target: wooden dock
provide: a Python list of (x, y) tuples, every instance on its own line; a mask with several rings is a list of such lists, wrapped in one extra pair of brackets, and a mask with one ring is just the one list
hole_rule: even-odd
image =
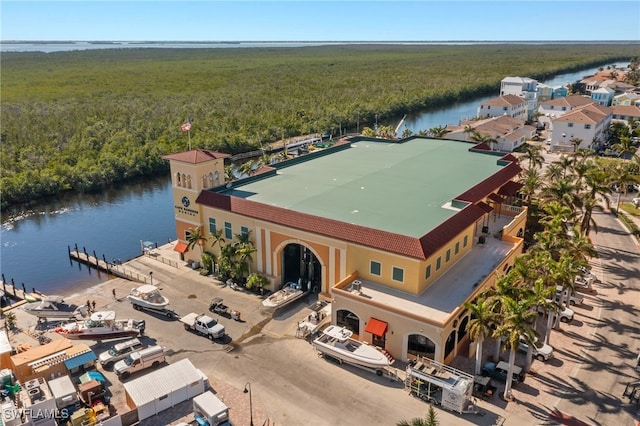
[(96, 256), (94, 251), (93, 255), (89, 255), (86, 251), (73, 250), (69, 247), (69, 257), (75, 261), (104, 272), (110, 275), (127, 279), (133, 281), (146, 284), (150, 282), (151, 278), (133, 269), (127, 267), (120, 262), (118, 263), (108, 262), (105, 258), (101, 259)]

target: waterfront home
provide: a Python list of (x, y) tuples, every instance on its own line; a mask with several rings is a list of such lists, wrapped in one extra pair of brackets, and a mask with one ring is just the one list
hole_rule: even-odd
[(640, 102), (637, 106), (621, 106), (623, 105), (616, 106), (612, 106), (611, 108), (613, 112), (613, 120), (623, 120), (628, 122), (630, 119), (640, 120)]
[(607, 106), (611, 106), (613, 98), (615, 94), (614, 90), (608, 87), (602, 87), (598, 89), (591, 92), (591, 98), (595, 101), (600, 105)]
[(443, 137), (447, 139), (463, 141), (470, 141), (473, 134), (469, 129), (483, 136), (488, 137), (495, 141), (490, 148), (493, 150), (505, 152), (511, 152), (535, 136), (536, 129), (532, 126), (526, 125), (523, 120), (506, 116), (499, 116), (491, 118), (479, 120), (462, 120), (458, 126), (447, 126), (448, 133)]
[(576, 108), (595, 103), (595, 101), (589, 97), (580, 95), (571, 95), (573, 96), (562, 97), (542, 102), (540, 104), (537, 110), (538, 114), (538, 121), (543, 125), (545, 129), (552, 130), (552, 120)]
[(614, 96), (612, 103), (612, 106), (633, 106), (640, 107), (640, 93), (636, 93), (629, 91), (624, 93)]
[(501, 80), (500, 96), (513, 95), (523, 97), (527, 102), (527, 119), (531, 119), (538, 104), (538, 81), (525, 77), (506, 77)]
[(478, 108), (477, 115), (478, 118), (485, 118), (507, 116), (525, 121), (527, 118), (527, 100), (522, 97), (514, 95), (505, 95), (499, 97), (493, 98), (481, 103)]

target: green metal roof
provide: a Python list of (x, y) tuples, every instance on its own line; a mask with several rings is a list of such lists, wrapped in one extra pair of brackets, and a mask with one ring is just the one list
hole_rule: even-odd
[(348, 149), (337, 150), (328, 155), (321, 156), (278, 169), (277, 174), (248, 180), (246, 184), (235, 182), (233, 187), (220, 192), (230, 195), (269, 205), (418, 238), (455, 214), (457, 210), (446, 206), (456, 197), (503, 168), (498, 162), (500, 157), (486, 153), (470, 152), (471, 144), (449, 140), (420, 138), (416, 137), (399, 142), (376, 140), (361, 140), (351, 143)]

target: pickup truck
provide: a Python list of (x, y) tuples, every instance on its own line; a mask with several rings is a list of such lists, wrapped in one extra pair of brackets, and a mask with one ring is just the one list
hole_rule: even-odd
[[(506, 382), (508, 373), (508, 363), (501, 361), (498, 364), (490, 362), (486, 364), (482, 367), (482, 375), (486, 377), (490, 377), (502, 382)], [(524, 382), (525, 378), (525, 374), (521, 367), (515, 365), (514, 367), (512, 381), (513, 386), (520, 382)]]
[(179, 319), (184, 325), (185, 330), (190, 331), (206, 336), (211, 340), (220, 338), (225, 336), (225, 328), (214, 319), (208, 316), (203, 314), (190, 313)]

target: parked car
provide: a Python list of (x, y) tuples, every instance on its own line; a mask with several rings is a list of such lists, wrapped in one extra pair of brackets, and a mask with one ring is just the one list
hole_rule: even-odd
[[(481, 370), (483, 376), (493, 378), (502, 382), (506, 382), (507, 378), (509, 364), (501, 360), (498, 364), (491, 362), (484, 365)], [(517, 383), (524, 382), (525, 378), (525, 374), (522, 368), (514, 364), (513, 371), (512, 384), (514, 387)]]
[(632, 200), (632, 204), (637, 208), (640, 207), (640, 198), (633, 198)]
[(581, 276), (577, 276), (574, 280), (574, 288), (578, 291), (590, 291), (592, 286), (593, 281), (589, 279), (585, 279), (585, 278)]
[(596, 280), (596, 276), (592, 273), (591, 269), (583, 267), (579, 267), (578, 270), (580, 275), (578, 275), (587, 281), (591, 282), (592, 283)]
[[(541, 361), (546, 361), (553, 358), (553, 349), (551, 346), (544, 343), (537, 339), (533, 342), (532, 351), (533, 357)], [(519, 340), (519, 344), (518, 349), (523, 352), (527, 352), (529, 349), (529, 345), (522, 336)]]
[[(565, 306), (560, 306), (560, 309), (557, 313), (560, 317), (560, 321), (568, 323), (572, 321), (574, 316), (574, 311), (571, 309)], [(545, 313), (543, 307), (539, 305), (537, 309), (539, 313)], [(555, 303), (558, 305), (560, 305), (560, 303), (554, 302), (552, 300), (548, 299), (547, 300), (548, 303)], [(546, 312), (547, 315), (550, 312)]]
[(111, 369), (117, 361), (124, 359), (131, 353), (145, 348), (138, 338), (134, 338), (114, 345), (108, 350), (100, 354), (98, 358), (103, 368), (107, 369)]
[[(569, 300), (568, 301), (570, 305), (581, 305), (584, 301), (584, 297), (578, 295), (573, 292), (571, 292), (569, 296)], [(566, 299), (564, 291), (571, 291), (567, 289), (563, 291), (563, 286), (556, 286), (556, 290), (555, 301), (559, 303)]]

